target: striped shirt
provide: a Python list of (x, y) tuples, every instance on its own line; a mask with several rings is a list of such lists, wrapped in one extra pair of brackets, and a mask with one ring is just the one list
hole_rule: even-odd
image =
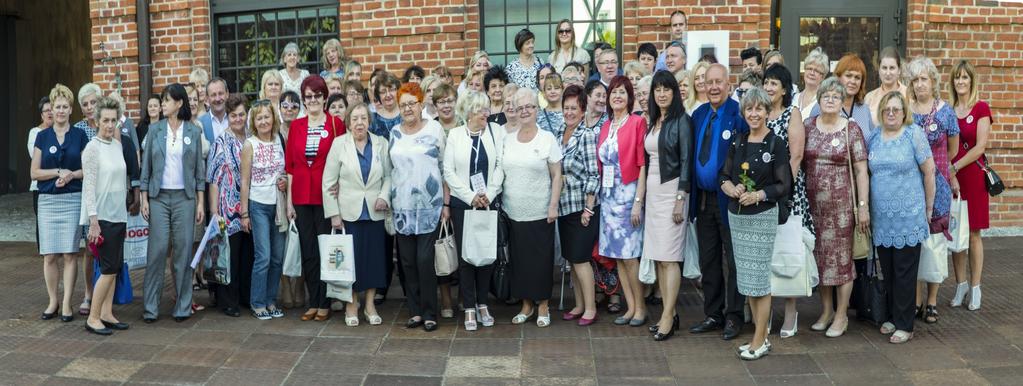
[(305, 155), (307, 159), (307, 163), (311, 165), (318, 152), (321, 140), (325, 139), (328, 136), (325, 130), (324, 123), (316, 126), (310, 126), (308, 130), (305, 149)]

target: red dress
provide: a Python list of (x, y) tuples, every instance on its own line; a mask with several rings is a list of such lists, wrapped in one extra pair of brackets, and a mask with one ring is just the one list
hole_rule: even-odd
[[(971, 231), (975, 231), (989, 228), (989, 195), (986, 189), (984, 173), (975, 161), (961, 168), (956, 175), (960, 186), (960, 194), (967, 204)], [(965, 155), (967, 151), (977, 144), (978, 122), (983, 118), (992, 118), (988, 104), (983, 101), (978, 101), (966, 117), (957, 117), (960, 130), (960, 142), (964, 148), (959, 151), (953, 162), (956, 162)], [(979, 162), (985, 162), (982, 158)]]

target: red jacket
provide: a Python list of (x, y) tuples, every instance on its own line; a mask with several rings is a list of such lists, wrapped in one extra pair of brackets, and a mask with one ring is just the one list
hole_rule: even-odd
[[(644, 146), (644, 140), (647, 130), (646, 120), (641, 116), (630, 114), (626, 121), (618, 131), (616, 138), (618, 143), (619, 165), (623, 184), (628, 184), (639, 179), (640, 167), (645, 166), (646, 158)], [(600, 147), (609, 136), (612, 118), (604, 123), (599, 134), (597, 146), (599, 152)], [(598, 156), (598, 170), (602, 171), (603, 164)]]
[(292, 192), (291, 201), (293, 205), (322, 205), (322, 177), (327, 156), (329, 152), (334, 138), (343, 135), (346, 130), (344, 123), (340, 119), (325, 113), (326, 117), (325, 129), (328, 134), (326, 138), (321, 139), (317, 153), (311, 165), (307, 163), (305, 152), (308, 130), (308, 117), (299, 118), (292, 122), (289, 130), (285, 153), (285, 171), (292, 177)]

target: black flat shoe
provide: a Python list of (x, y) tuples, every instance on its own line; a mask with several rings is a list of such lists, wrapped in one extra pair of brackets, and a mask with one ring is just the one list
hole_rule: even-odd
[(722, 337), (723, 340), (731, 340), (737, 337), (740, 333), (742, 328), (742, 324), (730, 320), (726, 321)]
[(144, 323), (149, 324), (151, 324), (157, 321), (158, 320), (154, 317), (155, 318), (144, 317), (143, 319)]
[(72, 315), (61, 315), (60, 318), (61, 321), (65, 323), (70, 322), (74, 320), (74, 316)]
[(102, 320), (101, 321), (104, 326), (110, 329), (117, 330), (126, 330), (130, 328), (130, 327), (127, 323), (119, 322), (110, 322)]
[(426, 321), (424, 322), (423, 323), (423, 327), (425, 331), (430, 332), (435, 331), (438, 327), (438, 323), (434, 321)]
[(187, 316), (175, 316), (174, 319), (176, 322), (180, 322), (179, 323), (189, 319), (191, 317)]
[(406, 324), (405, 327), (409, 329), (412, 329), (417, 328), (424, 325), (424, 321), (422, 319), (418, 320), (413, 319), (415, 318), (410, 318)]
[(104, 328), (98, 329), (93, 328), (87, 324), (86, 323), (85, 328), (88, 332), (103, 336), (108, 336), (113, 334), (112, 330), (108, 328)]
[(223, 313), (228, 316), (233, 317), (240, 317), (240, 313), (241, 314), (239, 309), (234, 307), (231, 307), (223, 309)]
[(42, 320), (50, 320), (56, 317), (60, 309), (59, 305), (54, 311), (50, 313), (42, 312), (40, 318)]
[(689, 333), (696, 334), (708, 332), (720, 329), (724, 326), (722, 322), (710, 317), (708, 317), (703, 321), (689, 328)]

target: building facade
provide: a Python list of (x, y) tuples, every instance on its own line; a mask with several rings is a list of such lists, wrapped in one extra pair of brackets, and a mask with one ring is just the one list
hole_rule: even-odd
[[(363, 78), (377, 67), (399, 74), (412, 62), (428, 69), (442, 64), (461, 76), (473, 52), (485, 48), (497, 64), (514, 57), (513, 34), (527, 26), (537, 35), (537, 50), (544, 58), (552, 46), (556, 25), (560, 19), (573, 20), (578, 44), (606, 41), (616, 47), (623, 62), (634, 59), (639, 44), (652, 41), (660, 48), (669, 37), (669, 15), (677, 9), (688, 13), (688, 31), (729, 30), (729, 56), (726, 60), (735, 72), (740, 68), (739, 51), (750, 46), (781, 49), (791, 69), (815, 46), (823, 46), (834, 61), (845, 52), (858, 52), (868, 63), (868, 87), (877, 86), (875, 60), (881, 48), (894, 44), (908, 57), (925, 55), (935, 60), (943, 77), (955, 60), (967, 58), (979, 69), (981, 98), (989, 102), (995, 115), (989, 158), (1010, 189), (992, 200), (992, 227), (1023, 227), (1023, 131), (1023, 4), (1014, 1), (964, 0), (647, 0), (291, 0), (260, 1), (234, 0), (154, 0), (147, 2), (131, 0), (89, 0), (93, 80), (107, 90), (119, 88), (128, 99), (130, 116), (139, 115), (140, 69), (152, 68), (152, 91), (174, 82), (186, 82), (190, 70), (198, 66), (227, 79), (233, 92), (255, 93), (262, 70), (279, 67), (279, 54), (284, 45), (294, 40), (300, 46), (302, 66), (314, 72), (319, 70), (320, 47), (327, 38), (339, 38), (347, 56), (364, 64)], [(139, 31), (137, 18), (140, 8), (148, 13), (148, 31)], [(141, 55), (139, 33), (149, 33), (149, 51)], [(139, 56), (148, 56), (150, 63), (140, 63)]]

